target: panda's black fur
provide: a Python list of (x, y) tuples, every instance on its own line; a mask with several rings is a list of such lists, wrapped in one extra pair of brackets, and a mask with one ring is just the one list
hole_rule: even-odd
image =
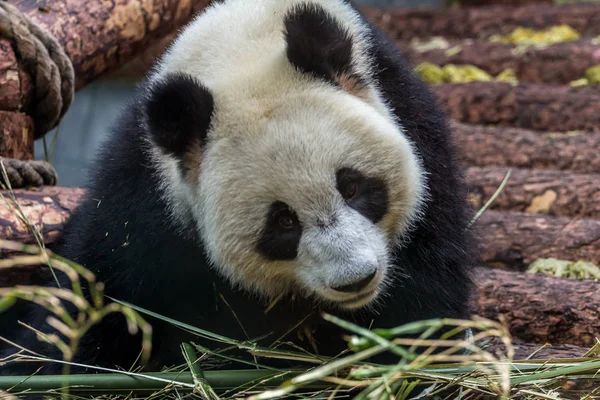
[[(209, 91), (187, 75), (173, 75), (159, 82), (143, 81), (133, 100), (122, 113), (93, 165), (88, 194), (71, 218), (54, 249), (61, 255), (87, 266), (105, 286), (105, 294), (177, 320), (225, 336), (243, 340), (275, 332), (260, 343), (267, 346), (313, 311), (312, 304), (295, 303), (293, 307), (281, 302), (268, 312), (244, 292), (233, 288), (210, 267), (191, 219), (187, 227), (171, 222), (166, 204), (159, 195), (161, 178), (145, 151), (149, 135), (170, 154), (180, 157), (191, 141), (205, 141), (214, 103)], [(467, 318), (475, 244), (468, 228), (471, 214), (466, 202), (466, 192), (447, 121), (429, 90), (415, 75), (396, 45), (377, 28), (365, 21), (370, 27), (370, 55), (374, 61), (374, 80), (420, 154), (427, 174), (429, 194), (424, 215), (410, 235), (410, 242), (394, 254), (394, 262), (408, 270), (410, 277), (402, 287), (394, 287), (377, 313), (336, 313), (363, 326), (392, 327), (414, 320), (440, 317)], [(329, 80), (334, 72), (353, 73), (349, 39), (341, 28), (318, 7), (300, 7), (287, 19), (288, 57), (296, 67), (320, 79)], [(74, 362), (113, 368), (119, 366), (128, 370), (139, 355), (141, 338), (127, 334), (124, 317), (114, 314), (92, 329), (82, 341)], [(168, 324), (148, 317), (153, 326), (153, 354), (149, 370), (183, 363), (179, 344), (191, 340), (212, 348), (223, 345), (198, 338)], [(346, 347), (342, 330), (322, 320), (317, 312), (306, 321), (313, 331), (319, 352), (335, 356)], [(26, 329), (2, 333), (23, 346), (55, 358), (62, 358), (52, 346), (44, 346)], [(44, 322), (47, 315), (36, 306), (20, 318), (43, 331), (50, 329)], [(1, 375), (30, 374), (40, 366), (30, 362), (0, 367)], [(46, 363), (41, 373), (60, 373), (61, 364)], [(312, 347), (294, 333), (285, 338), (312, 351)], [(74, 368), (74, 372), (93, 372), (84, 368)], [(12, 348), (4, 350), (4, 355), (14, 352)], [(69, 283), (61, 276), (62, 285)], [(315, 53), (323, 57), (310, 58)]]

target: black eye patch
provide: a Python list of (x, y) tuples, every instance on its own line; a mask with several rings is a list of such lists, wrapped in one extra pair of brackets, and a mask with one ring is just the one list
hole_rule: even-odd
[(388, 195), (385, 182), (379, 178), (367, 177), (358, 171), (350, 168), (341, 168), (336, 174), (336, 184), (338, 190), (349, 206), (369, 219), (374, 223), (379, 222), (387, 212), (388, 208)]
[(267, 216), (266, 222), (257, 245), (257, 250), (268, 259), (273, 260), (292, 260), (296, 258), (299, 244), (302, 233), (302, 228), (296, 213), (286, 204), (277, 200), (270, 207)]

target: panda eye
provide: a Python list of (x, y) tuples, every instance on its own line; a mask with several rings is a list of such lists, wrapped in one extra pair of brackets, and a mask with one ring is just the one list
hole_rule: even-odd
[(345, 200), (352, 200), (357, 195), (359, 190), (359, 186), (357, 182), (356, 181), (352, 181), (350, 182), (346, 182), (341, 189), (341, 193)]
[(282, 215), (278, 217), (278, 223), (282, 228), (286, 229), (290, 229), (294, 227), (294, 222), (293, 218), (289, 215)]
[(298, 225), (298, 221), (296, 216), (294, 212), (288, 207), (283, 205), (283, 203), (279, 203), (279, 209), (273, 212), (272, 221), (276, 223), (279, 227), (285, 230), (289, 230), (293, 229)]
[(270, 206), (264, 222), (264, 226), (257, 243), (257, 251), (270, 260), (294, 260), (297, 256), (299, 243), (302, 235), (302, 226), (298, 216), (293, 209), (283, 202), (279, 201), (275, 201)]

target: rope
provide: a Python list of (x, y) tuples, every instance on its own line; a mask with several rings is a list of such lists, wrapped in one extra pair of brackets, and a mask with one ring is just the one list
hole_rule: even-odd
[(31, 112), (27, 112), (34, 118), (35, 124), (34, 138), (39, 139), (57, 125), (72, 103), (75, 85), (74, 70), (70, 60), (59, 43), (50, 33), (43, 30), (33, 21), (25, 16), (19, 9), (5, 1), (0, 1), (0, 36), (12, 42), (19, 57), (31, 75), (34, 83), (35, 92)]
[[(24, 161), (0, 157), (0, 184), (12, 189), (23, 188), (29, 186), (40, 186), (47, 185), (51, 186), (56, 185), (57, 179), (57, 175), (56, 171), (52, 165), (46, 161), (30, 160)], [(4, 170), (6, 171), (6, 176), (8, 177), (9, 185), (7, 185)]]
[[(31, 109), (26, 112), (33, 117), (35, 124), (34, 139), (38, 139), (44, 136), (47, 132), (56, 127), (72, 103), (75, 89), (75, 76), (72, 64), (62, 47), (54, 37), (25, 15), (16, 7), (4, 1), (0, 0), (0, 37), (7, 39), (13, 44), (17, 55), (31, 76), (34, 84), (34, 92)], [(19, 188), (30, 186), (57, 185), (57, 174), (52, 165), (44, 161), (19, 160), (0, 157), (6, 171), (10, 187)], [(0, 184), (7, 185), (3, 171), (0, 167)]]

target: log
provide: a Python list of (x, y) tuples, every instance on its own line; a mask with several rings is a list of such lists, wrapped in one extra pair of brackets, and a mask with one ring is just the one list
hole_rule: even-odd
[(364, 15), (385, 31), (394, 39), (400, 41), (409, 41), (415, 38), (429, 38), (435, 36), (458, 39), (485, 39), (497, 34), (508, 34), (518, 27), (528, 27), (536, 29), (541, 29), (563, 24), (567, 24), (584, 36), (593, 37), (600, 35), (600, 4), (584, 3), (574, 4), (557, 5), (549, 4), (538, 4), (519, 7), (505, 7), (500, 5), (485, 7), (463, 8), (400, 8), (384, 9), (369, 7), (362, 8)]
[(19, 62), (10, 42), (0, 38), (0, 110), (5, 111), (19, 111), (27, 106), (31, 100), (32, 96), (32, 83), (31, 78), (23, 66)]
[(30, 160), (34, 158), (33, 149), (34, 151), (34, 141), (33, 120), (28, 116), (19, 112), (14, 112), (0, 111), (0, 157), (14, 158), (21, 160)]
[(172, 42), (179, 32), (177, 31), (167, 35), (140, 53), (133, 59), (109, 75), (111, 79), (139, 80), (143, 78)]
[(50, 244), (56, 239), (65, 222), (81, 201), (85, 192), (82, 188), (66, 188), (54, 186), (45, 186), (30, 190), (17, 189), (13, 191), (15, 202), (9, 192), (3, 191), (0, 200), (0, 237), (24, 243), (36, 243), (30, 228), (18, 215), (15, 210), (19, 209), (26, 217), (29, 224), (37, 227), (43, 238), (45, 243)]
[(500, 126), (510, 126), (536, 130), (570, 131), (600, 129), (600, 88), (592, 86), (584, 87), (555, 86), (536, 84), (520, 84), (516, 86), (502, 82), (469, 82), (471, 83), (433, 85), (432, 87), (440, 102), (451, 118), (463, 122), (479, 124), (494, 124)]
[[(188, 22), (195, 13), (206, 6), (211, 0), (120, 0), (100, 2), (38, 2), (27, 0), (15, 0), (11, 2), (25, 14), (53, 35), (65, 49), (74, 66), (76, 77), (76, 89), (80, 89), (88, 83), (101, 76), (120, 67), (138, 53)], [(31, 77), (8, 41), (0, 39), (0, 111), (28, 112), (34, 91)], [(3, 143), (0, 143), (0, 156), (14, 157), (10, 154), (21, 154), (24, 149), (8, 147), (23, 141), (22, 135), (11, 126), (9, 130), (3, 128)], [(33, 144), (25, 152), (22, 159), (31, 158), (33, 151)], [(17, 136), (8, 138), (9, 133)], [(21, 123), (15, 120), (12, 125)]]
[[(600, 219), (600, 174), (578, 174), (565, 171), (545, 170), (533, 170), (513, 169), (505, 186), (492, 204), (490, 209), (517, 211), (532, 213), (541, 213), (551, 215)], [(467, 181), (469, 186), (469, 198), (476, 208), (481, 208), (500, 186), (508, 170), (506, 167), (472, 167), (466, 170)]]
[(404, 43), (399, 44), (404, 50), (413, 66), (424, 62), (428, 62), (442, 66), (448, 64), (465, 64), (474, 65), (495, 76), (507, 69), (513, 69), (519, 82), (539, 83), (568, 84), (572, 81), (582, 78), (588, 68), (600, 64), (600, 45), (589, 39), (572, 42), (556, 44), (545, 48), (531, 47), (518, 51), (511, 44), (466, 40), (449, 42), (448, 48), (460, 49), (460, 52), (449, 52), (444, 48), (420, 51), (412, 45)]
[(480, 268), (477, 272), (478, 292), (475, 297), (477, 314), (488, 319), (497, 319), (500, 314), (504, 317), (509, 327), (511, 334), (526, 342), (561, 344), (569, 344), (589, 347), (595, 344), (595, 337), (600, 338), (600, 283), (593, 281), (583, 281), (552, 277), (541, 274), (533, 274), (505, 271), (488, 268)]
[(468, 7), (489, 6), (493, 5), (514, 6), (521, 6), (531, 4), (553, 4), (553, 0), (460, 0), (460, 5), (463, 7)]
[[(589, 348), (566, 344), (555, 344), (553, 345), (537, 343), (529, 343), (522, 340), (513, 338), (512, 342), (514, 351), (514, 360), (525, 360), (529, 363), (535, 362), (541, 365), (549, 360), (572, 359), (579, 359), (587, 352)], [(594, 379), (572, 379), (560, 378), (555, 381), (555, 393), (560, 394), (562, 399), (579, 400), (588, 397), (590, 393), (598, 388), (598, 382)], [(495, 338), (484, 343), (477, 343), (487, 351), (494, 354), (501, 358), (506, 357), (506, 347), (499, 339)], [(473, 399), (491, 399), (496, 397), (482, 395), (473, 397)]]
[(474, 227), (481, 235), (481, 260), (485, 265), (505, 269), (523, 271), (535, 260), (541, 258), (554, 258), (572, 261), (584, 260), (600, 265), (600, 220), (581, 219), (514, 212), (501, 212), (488, 210), (480, 216)]
[[(541, 360), (565, 358), (579, 358), (589, 350), (589, 347), (584, 347), (568, 344), (552, 344), (532, 343), (524, 341), (518, 338), (511, 338), (515, 353), (513, 359), (516, 360), (523, 360), (527, 359), (536, 360)], [(478, 346), (486, 351), (506, 357), (506, 346), (497, 338), (493, 338), (485, 341), (477, 342)]]
[[(178, 29), (190, 20), (193, 15), (206, 6), (211, 0), (152, 0), (148, 1), (132, 0), (65, 2), (67, 1), (39, 2), (27, 0), (13, 0), (12, 4), (53, 34), (64, 48), (74, 65), (77, 90), (102, 75), (116, 69), (132, 59), (134, 55), (169, 33)], [(5, 61), (0, 57), (0, 65)]]
[(507, 166), (519, 168), (568, 170), (579, 173), (600, 173), (600, 139), (600, 131), (565, 133), (539, 132), (517, 128), (505, 127), (491, 127), (453, 122), (452, 126), (455, 140), (460, 150), (460, 161), (467, 166)]

